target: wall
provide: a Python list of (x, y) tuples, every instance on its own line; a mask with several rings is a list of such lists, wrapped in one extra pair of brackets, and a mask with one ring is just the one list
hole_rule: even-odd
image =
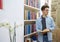
[[(0, 10), (0, 23), (3, 22), (8, 22), (6, 21), (10, 22), (11, 25), (14, 26), (14, 22), (16, 22), (16, 24), (21, 25), (23, 25), (18, 28), (16, 28), (16, 34), (17, 32), (16, 38), (16, 42), (23, 42), (23, 32), (24, 28), (23, 30), (24, 25), (23, 22), (24, 24), (23, 20), (24, 21), (23, 17), (24, 18), (23, 16), (24, 12), (24, 0), (3, 0), (3, 8), (4, 9)], [(0, 27), (1, 28), (0, 31), (0, 42), (9, 42), (9, 36), (8, 29), (2, 28)], [(2, 33), (2, 31), (3, 31), (3, 32)]]
[(60, 29), (60, 0), (58, 0), (57, 9), (57, 17), (56, 15), (57, 19), (57, 25)]

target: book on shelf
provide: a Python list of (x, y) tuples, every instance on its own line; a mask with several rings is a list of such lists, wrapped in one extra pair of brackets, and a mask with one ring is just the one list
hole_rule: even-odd
[(28, 0), (26, 0), (26, 5), (28, 5)]
[(24, 34), (26, 35), (36, 31), (36, 25), (34, 24), (28, 24), (24, 26)]
[(36, 12), (31, 12), (33, 11), (29, 12), (31, 13), (30, 17), (31, 15), (31, 20), (32, 20), (36, 19)]
[(26, 0), (24, 0), (24, 4), (26, 4)]
[(32, 24), (32, 32), (36, 32), (36, 24)]
[(31, 11), (29, 10), (25, 10), (24, 13), (24, 19), (27, 20), (36, 20), (37, 16), (36, 18), (36, 12)]
[(28, 17), (27, 18), (28, 12), (28, 10), (24, 10), (24, 19), (25, 21)]
[(30, 20), (30, 11), (28, 11), (28, 20)]
[(25, 24), (25, 32), (24, 30), (25, 34), (26, 35), (31, 33), (31, 24), (27, 24), (26, 26)]
[[(31, 36), (32, 40), (33, 41), (37, 41), (37, 34), (35, 34)], [(36, 32), (36, 24), (32, 24), (32, 33), (35, 32)]]
[(28, 5), (33, 7), (40, 8), (40, 1), (38, 0), (24, 0), (24, 4)]

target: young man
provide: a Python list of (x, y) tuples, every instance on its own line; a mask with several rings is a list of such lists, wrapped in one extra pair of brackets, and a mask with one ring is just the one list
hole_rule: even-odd
[(52, 42), (52, 31), (54, 30), (55, 26), (55, 24), (52, 18), (53, 17), (48, 16), (49, 6), (45, 5), (44, 4), (41, 8), (42, 12), (42, 16), (37, 19), (36, 22), (36, 29), (37, 31), (41, 30), (41, 32), (38, 32), (38, 41), (41, 42)]

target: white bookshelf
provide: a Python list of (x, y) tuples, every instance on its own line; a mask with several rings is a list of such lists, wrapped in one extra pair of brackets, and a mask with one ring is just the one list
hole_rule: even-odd
[(24, 20), (24, 22), (35, 22), (37, 20)]
[(43, 32), (40, 30), (35, 32), (25, 35), (23, 36), (26, 37), (30, 36), (39, 32)]
[[(35, 24), (36, 22), (36, 20), (39, 16), (40, 9), (36, 7), (32, 7), (34, 6), (24, 4), (24, 21), (24, 26), (30, 24)], [(26, 20), (25, 17), (29, 16), (27, 14), (26, 12), (25, 14), (25, 11), (30, 11), (35, 12), (36, 16), (36, 18), (34, 20), (33, 18), (29, 19), (26, 18)], [(24, 38), (26, 39), (26, 37), (29, 38), (31, 38), (29, 37), (37, 33), (36, 31), (34, 32), (29, 33), (31, 34), (24, 34)], [(25, 40), (24, 42), (26, 42)], [(34, 14), (34, 16), (35, 16), (35, 15)], [(24, 29), (25, 29), (25, 28), (24, 27)], [(31, 41), (30, 40), (30, 42), (31, 42)]]
[(35, 32), (31, 33), (23, 36), (26, 37), (30, 36), (36, 33), (38, 32)]

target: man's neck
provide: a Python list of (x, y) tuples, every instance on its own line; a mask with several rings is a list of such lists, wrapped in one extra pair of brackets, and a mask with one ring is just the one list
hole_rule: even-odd
[(45, 18), (47, 15), (41, 15)]

